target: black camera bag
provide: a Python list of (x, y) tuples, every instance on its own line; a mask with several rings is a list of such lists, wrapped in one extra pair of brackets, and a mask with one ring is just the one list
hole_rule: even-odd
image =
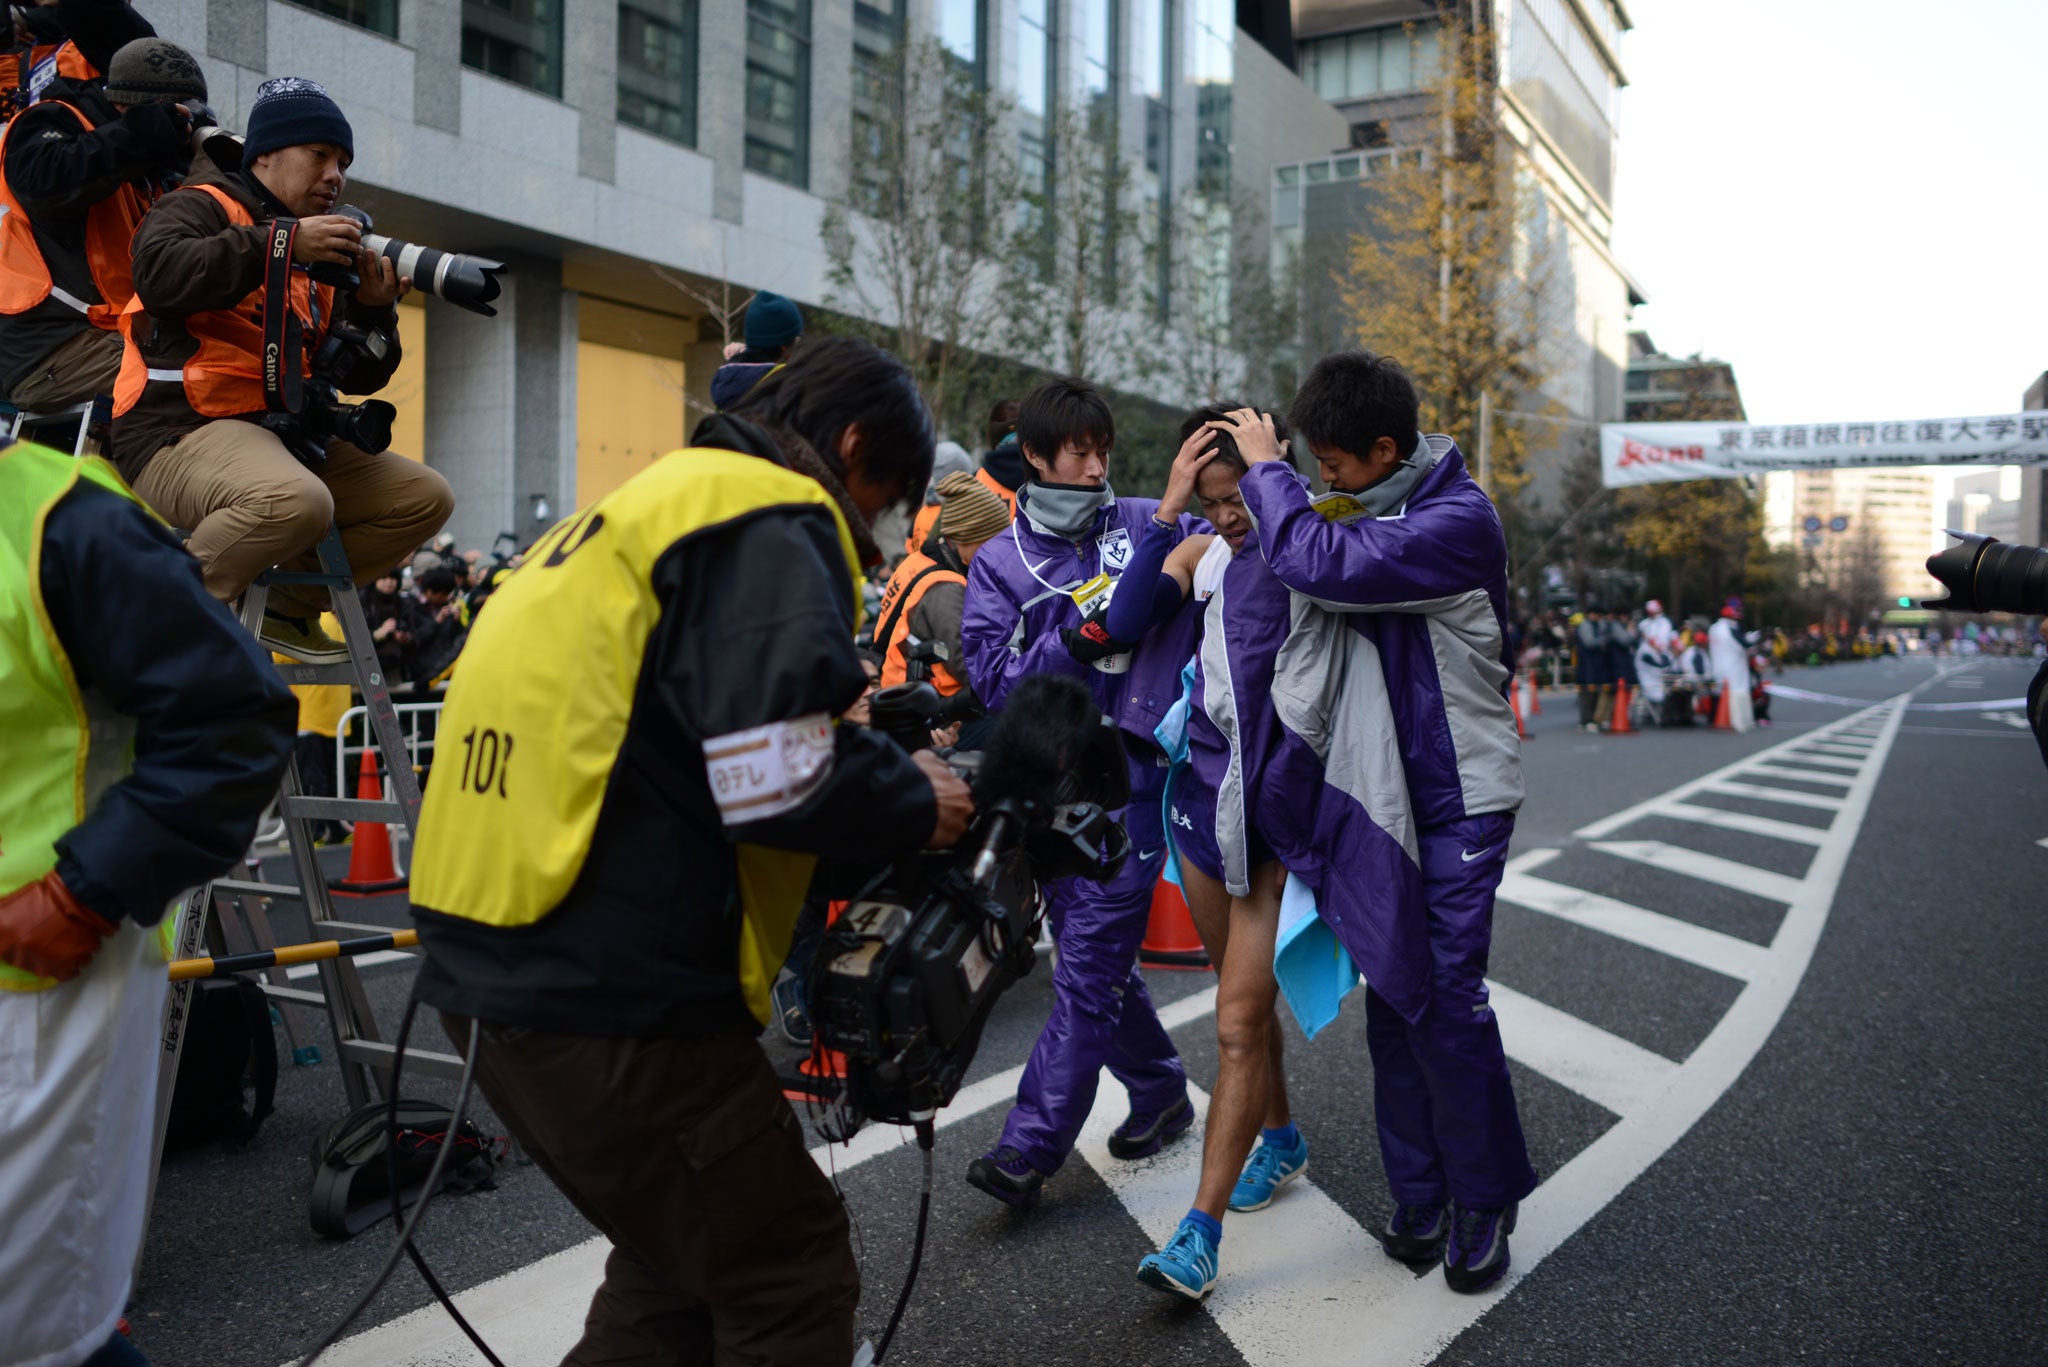
[[(358, 1108), (326, 1129), (314, 1142), (312, 1153), (315, 1170), (310, 1209), (312, 1229), (327, 1238), (346, 1239), (392, 1214), (387, 1153), (389, 1103), (381, 1100)], [(497, 1155), (493, 1140), (467, 1118), (451, 1140), (453, 1115), (449, 1107), (435, 1102), (401, 1099), (398, 1104), (397, 1148), (401, 1206), (409, 1206), (424, 1194), (425, 1184), (444, 1143), (453, 1142), (457, 1149), (442, 1173), (442, 1189), (469, 1191), (495, 1188), (493, 1169)]]
[[(185, 1033), (166, 1132), (167, 1149), (216, 1140), (238, 1147), (247, 1143), (272, 1111), (278, 1073), (277, 1047), (269, 1007), (259, 985), (248, 978), (238, 976), (195, 981), (184, 1026)], [(245, 1107), (244, 1092), (253, 1089), (253, 1102)]]

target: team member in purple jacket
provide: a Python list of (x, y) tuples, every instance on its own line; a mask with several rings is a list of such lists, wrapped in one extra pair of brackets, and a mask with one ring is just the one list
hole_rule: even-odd
[[(1409, 376), (1391, 359), (1358, 350), (1319, 360), (1297, 394), (1289, 419), (1336, 496), (1315, 500), (1254, 414), (1237, 414), (1236, 441), (1251, 468), (1240, 486), (1270, 568), (1294, 593), (1345, 619), (1374, 645), (1386, 686), (1393, 742), (1404, 766), (1424, 910), (1420, 927), (1401, 898), (1367, 903), (1366, 925), (1337, 924), (1368, 978), (1367, 1008), (1381, 1149), (1396, 1210), (1380, 1237), (1389, 1255), (1414, 1262), (1442, 1259), (1448, 1284), (1459, 1291), (1481, 1291), (1506, 1272), (1517, 1203), (1536, 1186), (1485, 981), (1494, 901), (1523, 792), (1517, 733), (1506, 696), (1506, 549), (1498, 515), (1449, 437), (1419, 435), (1417, 398)], [(1421, 982), (1381, 981), (1361, 931), (1427, 944), (1430, 970)], [(1345, 755), (1330, 753), (1325, 783), (1340, 788)]]
[[(1042, 385), (1023, 399), (1016, 430), (1031, 476), (1018, 490), (1017, 515), (1007, 532), (983, 545), (970, 569), (960, 638), (970, 682), (990, 709), (997, 712), (1020, 679), (1035, 673), (1062, 673), (1088, 682), (1103, 711), (1134, 731), (1151, 715), (1153, 724), (1177, 695), (1180, 661), (1143, 662), (1109, 639), (1103, 627), (1108, 589), (1121, 575), (1158, 504), (1150, 499), (1118, 499), (1107, 480), (1114, 421), (1101, 395), (1085, 382), (1065, 378)], [(1017, 1207), (1034, 1204), (1045, 1179), (1065, 1162), (1094, 1103), (1099, 1073), (1105, 1063), (1131, 1094), (1131, 1113), (1110, 1139), (1110, 1153), (1121, 1158), (1144, 1157), (1186, 1131), (1193, 1121), (1182, 1064), (1154, 1009), (1136, 965), (1164, 843), (1160, 807), (1164, 768), (1147, 760), (1132, 763), (1132, 801), (1123, 816), (1134, 849), (1118, 878), (1104, 884), (1068, 879), (1048, 887), (1049, 914), (1058, 950), (1054, 1007), (1027, 1063), (1016, 1102), (996, 1148), (969, 1165), (968, 1182)]]

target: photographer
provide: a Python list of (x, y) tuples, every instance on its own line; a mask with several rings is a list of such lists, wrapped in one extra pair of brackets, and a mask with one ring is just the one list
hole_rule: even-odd
[(203, 109), (208, 87), (197, 63), (183, 48), (152, 36), (146, 22), (124, 7), (80, 4), (60, 11), (76, 26), (75, 46), (108, 71), (108, 80), (51, 79), (38, 103), (18, 115), (0, 136), (0, 389), (15, 406), (28, 411), (53, 411), (113, 392), (122, 357), (119, 317), (133, 294), (129, 256), (135, 230), (153, 201), (184, 173), (190, 157), (191, 105)]
[(33, 0), (31, 4), (10, 6), (12, 29), (10, 43), (0, 54), (0, 122), (10, 119), (33, 103), (38, 92), (36, 85), (48, 75), (74, 80), (90, 80), (101, 74), (69, 39), (57, 10), (57, 0)]
[(854, 650), (860, 568), (880, 558), (869, 528), (877, 513), (923, 490), (934, 446), (929, 415), (906, 366), (862, 341), (834, 337), (807, 350), (668, 455), (546, 534), (478, 620), (442, 717), (440, 769), (424, 805), (411, 891), (426, 957), (417, 990), (462, 1047), (480, 1021), (477, 1081), (498, 1114), (554, 1182), (615, 1245), (571, 1362), (849, 1363), (859, 1283), (844, 1206), (813, 1160), (756, 1035), (771, 1017), (770, 989), (819, 858), (887, 859), (958, 840), (973, 812), (966, 784), (928, 751), (909, 757), (881, 732), (835, 723), (867, 683)]
[[(262, 365), (266, 321), (288, 336), (295, 318), (302, 346), (283, 345), (285, 370), (301, 377), (332, 329), (343, 324), (383, 338), (382, 357), (360, 346), (339, 388), (348, 393), (372, 393), (387, 384), (400, 359), (394, 304), (410, 286), (387, 260), (362, 248), (359, 224), (334, 213), (353, 154), (352, 132), (341, 111), (315, 82), (287, 77), (264, 81), (250, 111), (240, 170), (218, 166), (204, 151), (195, 156), (185, 186), (161, 199), (145, 217), (134, 241), (135, 306), (127, 323), (126, 353), (116, 396), (115, 462), (139, 494), (172, 524), (192, 529), (188, 544), (216, 598), (232, 601), (267, 567), (317, 570), (313, 549), (335, 523), (356, 582), (369, 583), (434, 534), (453, 507), (449, 485), (436, 471), (390, 452), (370, 453), (341, 439), (326, 442), (324, 458), (309, 468), (262, 421), (273, 400)], [(344, 660), (347, 651), (318, 627), (325, 592), (317, 586), (277, 585), (270, 590), (261, 636), (274, 649), (308, 662)], [(311, 279), (308, 266), (353, 267), (362, 281), (350, 296)], [(266, 277), (274, 239), (290, 256), (289, 282), (275, 292)]]

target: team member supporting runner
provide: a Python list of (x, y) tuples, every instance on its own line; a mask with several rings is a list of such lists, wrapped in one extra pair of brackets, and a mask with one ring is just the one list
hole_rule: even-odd
[[(1286, 1090), (1273, 961), (1284, 867), (1274, 857), (1247, 796), (1266, 780), (1260, 761), (1272, 753), (1277, 727), (1270, 701), (1278, 652), (1289, 631), (1290, 595), (1264, 565), (1238, 485), (1247, 467), (1231, 436), (1209, 426), (1241, 405), (1197, 410), (1185, 423), (1166, 493), (1109, 613), (1108, 630), (1118, 641), (1154, 631), (1171, 640), (1176, 618), (1192, 611), (1204, 618), (1187, 726), (1188, 764), (1176, 769), (1167, 798), (1168, 829), (1197, 931), (1219, 975), (1217, 1006), (1219, 1067), (1208, 1116), (1201, 1175), (1194, 1205), (1164, 1248), (1139, 1264), (1138, 1279), (1162, 1290), (1199, 1299), (1215, 1285), (1224, 1210), (1255, 1211), (1270, 1205), (1278, 1189), (1307, 1170), (1307, 1144), (1292, 1121)], [(1173, 521), (1192, 496), (1216, 532), (1179, 541)]]
[(481, 1022), (477, 1079), (492, 1106), (552, 1180), (615, 1245), (571, 1363), (848, 1363), (860, 1283), (841, 1201), (814, 1163), (756, 1036), (770, 1017), (770, 990), (819, 856), (876, 861), (952, 842), (972, 815), (966, 786), (929, 753), (910, 758), (879, 732), (835, 723), (866, 685), (854, 650), (860, 566), (878, 557), (868, 526), (879, 511), (925, 486), (932, 447), (930, 420), (906, 367), (862, 341), (838, 337), (813, 345), (669, 455), (543, 536), (477, 620), (443, 712), (444, 762), (423, 808), (412, 888), (425, 959), (417, 989), (459, 1043)]
[[(1516, 728), (1506, 694), (1506, 549), (1497, 513), (1448, 437), (1419, 435), (1414, 386), (1395, 361), (1354, 351), (1319, 360), (1297, 395), (1289, 417), (1337, 496), (1314, 501), (1254, 414), (1237, 415), (1238, 444), (1253, 467), (1241, 486), (1272, 572), (1297, 594), (1345, 618), (1376, 650), (1391, 709), (1391, 736), (1405, 773), (1425, 907), (1380, 899), (1358, 917), (1329, 895), (1348, 880), (1324, 879), (1324, 913), (1368, 980), (1367, 1009), (1381, 1149), (1396, 1210), (1380, 1236), (1391, 1257), (1442, 1261), (1448, 1284), (1464, 1292), (1489, 1287), (1507, 1270), (1516, 1205), (1536, 1184), (1484, 979), (1494, 902), (1523, 790)], [(1386, 944), (1423, 951), (1422, 975), (1392, 971)], [(1325, 803), (1357, 758), (1333, 751), (1327, 758)], [(1344, 850), (1323, 846), (1331, 871), (1343, 868)]]
[[(1107, 480), (1114, 421), (1099, 392), (1083, 381), (1067, 379), (1043, 384), (1023, 400), (1017, 428), (1033, 476), (1019, 489), (1016, 521), (982, 548), (971, 566), (962, 636), (969, 679), (984, 703), (998, 711), (1017, 682), (1032, 673), (1061, 673), (1087, 681), (1102, 710), (1130, 730), (1154, 727), (1178, 691), (1179, 662), (1159, 658), (1142, 668), (1107, 639), (1101, 625), (1103, 599), (1130, 561), (1136, 541), (1158, 505), (1151, 499), (1118, 499)], [(969, 1165), (968, 1182), (1013, 1205), (1028, 1206), (1067, 1158), (1093, 1104), (1104, 1064), (1131, 1094), (1132, 1110), (1109, 1141), (1111, 1154), (1127, 1159), (1150, 1154), (1193, 1124), (1180, 1057), (1158, 1019), (1136, 964), (1164, 842), (1158, 810), (1164, 769), (1148, 760), (1131, 766), (1132, 802), (1122, 815), (1134, 850), (1119, 877), (1104, 885), (1072, 878), (1048, 886), (1049, 915), (1058, 950), (1052, 1011), (1026, 1066), (1017, 1098), (996, 1148)]]
[(294, 701), (253, 641), (204, 590), (194, 563), (103, 462), (23, 444), (0, 447), (0, 730), (7, 760), (0, 784), (0, 1365), (70, 1367), (86, 1361), (141, 1362), (116, 1332), (141, 1242), (151, 1163), (160, 1020), (167, 986), (168, 900), (239, 861), (280, 778), (292, 743)]
[[(350, 394), (372, 393), (388, 383), (400, 360), (395, 304), (411, 285), (386, 260), (363, 248), (358, 223), (333, 213), (353, 157), (352, 131), (338, 107), (314, 81), (282, 76), (261, 84), (249, 114), (241, 169), (218, 166), (202, 152), (182, 188), (165, 196), (147, 213), (134, 241), (135, 298), (128, 314), (113, 439), (115, 461), (140, 495), (174, 524), (191, 529), (189, 545), (215, 597), (231, 601), (269, 566), (317, 571), (313, 549), (335, 523), (356, 583), (369, 584), (429, 538), (447, 518), (454, 499), (445, 478), (418, 462), (334, 440), (315, 469), (304, 466), (261, 421), (276, 398), (264, 365), (266, 313), (277, 309), (295, 317), (303, 346), (280, 345), (285, 372), (303, 375), (337, 318), (384, 339), (381, 357), (363, 348), (340, 388)], [(347, 651), (317, 626), (326, 598), (319, 587), (279, 585), (269, 591), (263, 641), (303, 661), (339, 660)], [(316, 263), (352, 266), (362, 279), (352, 299), (311, 281), (304, 268)], [(288, 254), (291, 265), (274, 289), (268, 279), (275, 252)]]

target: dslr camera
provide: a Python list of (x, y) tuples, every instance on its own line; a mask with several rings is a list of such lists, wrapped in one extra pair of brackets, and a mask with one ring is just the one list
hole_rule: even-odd
[[(1021, 684), (997, 719), (982, 750), (949, 752), (947, 762), (970, 783), (976, 796), (977, 818), (954, 850), (924, 852), (893, 865), (870, 882), (827, 933), (813, 959), (809, 997), (816, 1047), (845, 1055), (842, 1094), (817, 1125), (832, 1142), (848, 1140), (869, 1120), (926, 1127), (960, 1087), (996, 998), (1031, 969), (1044, 906), (1039, 885), (1053, 878), (1080, 877), (1103, 882), (1117, 875), (1130, 853), (1128, 834), (1108, 814), (1129, 802), (1128, 774), (1118, 732), (1083, 685), (1071, 679), (1037, 675)], [(871, 703), (872, 724), (909, 750), (929, 748), (929, 732), (942, 721), (942, 699), (928, 683), (907, 683), (877, 692)]]
[(1928, 572), (1949, 590), (1946, 599), (1922, 601), (1922, 608), (1976, 613), (2003, 612), (2026, 615), (2048, 615), (2048, 549), (1998, 541), (1993, 537), (1951, 530), (1946, 533), (1960, 542), (1927, 559)]

